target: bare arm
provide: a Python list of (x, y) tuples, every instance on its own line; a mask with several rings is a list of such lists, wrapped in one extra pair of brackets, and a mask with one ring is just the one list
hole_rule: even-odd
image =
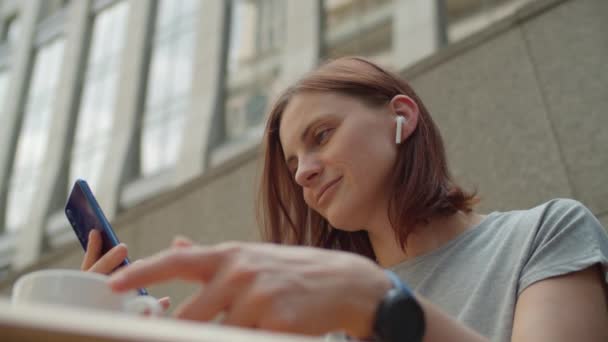
[[(347, 253), (308, 248), (258, 244), (229, 243), (216, 246), (169, 250), (122, 269), (110, 280), (110, 286), (119, 291), (144, 286), (177, 278), (207, 285), (179, 307), (174, 314), (180, 319), (209, 321), (222, 311), (227, 311), (224, 324), (278, 331), (315, 335), (342, 330), (357, 338), (371, 336), (375, 311), (380, 300), (391, 284), (384, 271), (367, 259)], [(517, 303), (512, 341), (520, 342), (535, 341), (608, 341), (608, 331), (605, 293), (597, 269), (593, 268), (567, 276), (548, 279), (534, 284), (523, 292)], [(424, 298), (417, 296), (426, 316), (427, 327), (424, 342), (464, 341), (479, 342), (489, 340), (452, 318)]]
[(518, 299), (516, 306), (512, 338), (512, 342), (543, 341), (553, 342), (571, 341), (603, 342), (608, 341), (608, 300), (605, 283), (599, 266), (593, 266), (582, 271), (541, 281), (530, 286), (522, 292)]
[[(374, 263), (362, 257), (351, 254), (312, 248), (292, 247), (263, 244), (228, 243), (209, 247), (198, 247), (169, 250), (122, 269), (112, 279), (111, 286), (119, 291), (178, 278), (189, 281), (205, 283), (205, 287), (181, 305), (174, 313), (177, 318), (191, 320), (210, 321), (221, 312), (225, 313), (224, 324), (304, 334), (318, 335), (333, 331), (345, 331), (352, 336), (362, 338), (371, 336), (375, 312), (381, 299), (392, 285), (385, 272)], [(466, 341), (488, 341), (486, 339), (441, 311), (427, 300), (420, 298), (427, 322), (425, 342)]]
[(488, 341), (490, 340), (482, 336), (475, 331), (467, 327), (442, 311), (433, 304), (423, 298), (417, 297), (422, 306), (425, 313), (426, 323), (427, 324), (424, 342), (441, 342), (445, 341), (460, 342), (477, 342)]

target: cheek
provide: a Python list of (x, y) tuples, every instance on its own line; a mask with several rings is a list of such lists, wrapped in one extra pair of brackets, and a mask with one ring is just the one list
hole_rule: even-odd
[(363, 139), (352, 139), (339, 150), (335, 154), (340, 156), (340, 162), (351, 175), (357, 183), (367, 183), (378, 177), (385, 177), (386, 172), (391, 169), (396, 157), (396, 148), (382, 140), (375, 140), (375, 144)]
[(311, 208), (315, 209), (314, 204), (314, 198), (312, 189), (306, 188), (303, 191), (303, 195), (305, 203)]
[(358, 140), (360, 141), (352, 141), (347, 151), (343, 151), (342, 167), (350, 181), (345, 184), (351, 184), (347, 189), (350, 194), (349, 198), (361, 200), (365, 202), (371, 201), (375, 203), (379, 200), (378, 195), (386, 192), (387, 181), (391, 178), (392, 171), (397, 154), (396, 148), (382, 140), (374, 140), (377, 142), (371, 145), (369, 142)]

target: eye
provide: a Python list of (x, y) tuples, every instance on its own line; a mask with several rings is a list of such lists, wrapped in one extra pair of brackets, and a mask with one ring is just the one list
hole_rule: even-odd
[(327, 129), (322, 129), (317, 132), (314, 137), (315, 143), (318, 145), (322, 145), (327, 142), (327, 141), (334, 129), (332, 128), (325, 128)]

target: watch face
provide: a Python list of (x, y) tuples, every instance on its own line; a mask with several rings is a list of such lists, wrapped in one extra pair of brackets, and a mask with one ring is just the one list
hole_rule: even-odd
[(380, 305), (376, 319), (376, 332), (381, 341), (386, 342), (399, 342), (403, 341), (412, 342), (417, 342), (422, 341), (425, 330), (425, 321), (423, 311), (416, 299), (408, 294), (396, 289), (391, 289), (388, 293)]
[(411, 296), (408, 295), (404, 296), (399, 296), (392, 310), (394, 310), (394, 315), (390, 315), (396, 320), (399, 320), (399, 317), (403, 317), (401, 322), (395, 322), (392, 324), (400, 326), (394, 330), (396, 331), (398, 338), (394, 341), (422, 341), (424, 334), (425, 323), (424, 318), (424, 314), (418, 302)]

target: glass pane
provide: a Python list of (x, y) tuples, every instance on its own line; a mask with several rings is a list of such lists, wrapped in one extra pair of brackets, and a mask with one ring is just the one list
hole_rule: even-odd
[(249, 129), (260, 124), (263, 120), (263, 113), (270, 95), (270, 91), (275, 85), (280, 74), (282, 46), (284, 38), (286, 8), (284, 1), (268, 0), (249, 1), (245, 0), (234, 0), (232, 8), (230, 38), (228, 56), (227, 95), (224, 105), (225, 135), (228, 140), (236, 140), (247, 134)]
[(173, 23), (173, 22), (176, 17), (177, 12), (180, 0), (162, 0), (158, 2), (157, 17), (157, 21), (156, 23), (157, 31), (164, 31), (167, 26)]
[(83, 91), (78, 120), (78, 128), (75, 132), (75, 146), (80, 146), (87, 140), (91, 138), (93, 131), (93, 126), (89, 123), (95, 115), (95, 111), (98, 107), (94, 101), (98, 96), (101, 97), (102, 95), (98, 90), (97, 83), (89, 83), (91, 82), (85, 84), (84, 91)]
[(181, 1), (179, 12), (181, 16), (188, 17), (194, 17), (191, 14), (198, 11), (199, 9), (200, 4), (201, 0), (181, 0), (180, 3)]
[(34, 197), (35, 190), (37, 186), (36, 182), (39, 178), (39, 170), (29, 169), (31, 170), (25, 170), (20, 174), (15, 176), (11, 183), (13, 190), (9, 191), (8, 198), (7, 208), (6, 227), (8, 232), (14, 232), (23, 226), (27, 221), (31, 209), (30, 206)]
[(184, 106), (178, 106), (173, 108), (174, 115), (169, 115), (165, 120), (153, 122), (147, 125), (142, 137), (142, 175), (147, 176), (152, 175), (161, 171), (172, 167), (178, 159), (184, 125), (184, 115), (178, 115), (179, 111), (183, 110)]
[(194, 32), (191, 31), (186, 33), (179, 38), (176, 48), (176, 52), (173, 63), (174, 63), (175, 70), (173, 74), (174, 79), (172, 83), (173, 85), (173, 96), (175, 97), (188, 96), (191, 86), (192, 80), (193, 64), (194, 40), (195, 36)]
[(111, 19), (112, 31), (112, 41), (109, 45), (111, 46), (111, 50), (112, 54), (118, 54), (122, 50), (125, 40), (126, 36), (128, 9), (128, 3), (124, 1), (120, 2), (111, 8), (108, 15)]
[(147, 125), (142, 135), (141, 153), (142, 157), (141, 170), (143, 175), (146, 176), (153, 174), (162, 168), (161, 154), (162, 148), (162, 141), (161, 141), (163, 133), (159, 125)]
[[(75, 134), (75, 143), (73, 147), (69, 179), (83, 178), (87, 180), (91, 186), (97, 182), (99, 177), (112, 136), (114, 112), (118, 86), (121, 59), (125, 41), (128, 17), (128, 2), (121, 1), (97, 14), (94, 20), (92, 35), (91, 48), (92, 53), (87, 63), (87, 69), (77, 122)], [(70, 187), (73, 182), (68, 182)]]
[(35, 56), (30, 88), (26, 100), (24, 116), (9, 184), (6, 224), (9, 231), (17, 230), (24, 223), (32, 203), (34, 189), (37, 188), (38, 176), (44, 165), (44, 159), (50, 131), (51, 115), (61, 63), (64, 44), (63, 39), (57, 39), (39, 48)]
[[(182, 132), (182, 126), (176, 122), (183, 122), (186, 115), (191, 94), (194, 49), (196, 40), (196, 27), (195, 23), (200, 15), (200, 7), (203, 2), (190, 0), (160, 0), (158, 9), (154, 45), (147, 83), (146, 104), (141, 142), (141, 168), (143, 177), (171, 167), (177, 158)], [(163, 125), (170, 125), (170, 127), (160, 127)]]
[(165, 102), (165, 97), (168, 97), (167, 88), (169, 84), (171, 84), (170, 78), (171, 66), (170, 45), (162, 44), (155, 48), (152, 58), (152, 65), (151, 67), (147, 86), (148, 92), (146, 100), (148, 108), (158, 106)]
[(181, 143), (182, 133), (183, 129), (184, 115), (176, 115), (173, 119), (166, 124), (166, 130), (164, 135), (165, 143), (165, 149), (162, 155), (164, 158), (163, 165), (168, 168), (173, 166), (176, 162), (178, 158), (179, 154), (179, 150)]
[(243, 65), (244, 65), (255, 56), (256, 39), (256, 34), (258, 19), (258, 9), (255, 3), (249, 1), (239, 0), (235, 0), (232, 8), (229, 51), (228, 50), (229, 66), (229, 72), (236, 72)]

